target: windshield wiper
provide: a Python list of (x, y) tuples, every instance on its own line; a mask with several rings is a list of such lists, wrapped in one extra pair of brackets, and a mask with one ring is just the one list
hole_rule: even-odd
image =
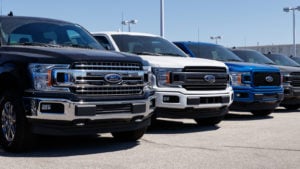
[(184, 57), (182, 55), (175, 53), (159, 53), (157, 54), (164, 55), (175, 56), (179, 56)]
[(92, 49), (94, 48), (91, 47), (86, 45), (72, 44), (65, 44), (67, 45), (62, 45), (60, 46), (66, 47), (70, 47), (79, 48)]
[(50, 44), (43, 43), (37, 42), (22, 42), (24, 43), (19, 43), (9, 44), (12, 45), (16, 45), (31, 46), (36, 46), (51, 47), (56, 46), (58, 45)]
[(229, 60), (225, 60), (228, 61), (241, 62), (243, 61), (236, 59), (227, 59)]
[(269, 62), (264, 64), (273, 65), (277, 65), (275, 63)]
[(151, 55), (160, 56), (162, 55), (158, 53), (146, 52), (133, 52), (134, 54), (141, 55)]

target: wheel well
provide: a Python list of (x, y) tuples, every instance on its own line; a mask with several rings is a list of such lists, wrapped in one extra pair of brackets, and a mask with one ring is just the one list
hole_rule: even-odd
[(0, 93), (2, 93), (6, 90), (11, 89), (13, 89), (17, 91), (18, 89), (18, 93), (21, 89), (21, 87), (19, 85), (17, 78), (8, 73), (3, 73), (5, 74), (0, 75)]

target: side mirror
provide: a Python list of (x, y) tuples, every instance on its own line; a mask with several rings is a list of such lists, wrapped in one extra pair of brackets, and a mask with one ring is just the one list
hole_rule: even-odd
[(105, 45), (104, 48), (107, 50), (112, 50), (110, 46), (109, 45)]

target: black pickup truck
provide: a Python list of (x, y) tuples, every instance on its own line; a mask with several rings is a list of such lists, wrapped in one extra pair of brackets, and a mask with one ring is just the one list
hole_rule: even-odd
[(69, 135), (90, 134), (106, 132), (111, 132), (114, 138), (122, 140), (136, 140), (142, 137), (150, 121), (155, 101), (154, 92), (151, 86), (151, 70), (148, 63), (135, 55), (104, 51), (94, 38), (87, 31), (77, 24), (51, 19), (30, 17), (0, 16), (0, 33), (1, 37), (0, 46), (0, 117), (1, 121), (0, 140), (2, 147), (8, 151), (21, 151), (29, 148), (36, 134), (57, 135)]

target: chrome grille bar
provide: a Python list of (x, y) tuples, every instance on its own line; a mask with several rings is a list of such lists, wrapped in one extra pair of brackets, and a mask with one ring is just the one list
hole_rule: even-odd
[(82, 62), (80, 63), (75, 63), (73, 66), (74, 69), (80, 69), (97, 70), (130, 70), (128, 71), (137, 70), (142, 70), (142, 68), (141, 64), (132, 62)]

